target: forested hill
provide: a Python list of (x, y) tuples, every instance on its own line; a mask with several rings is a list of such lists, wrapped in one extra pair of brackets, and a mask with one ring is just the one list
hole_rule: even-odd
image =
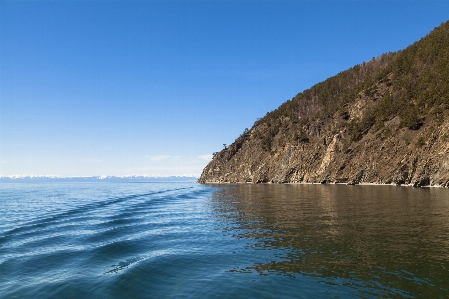
[(344, 183), (355, 184), (365, 182), (380, 183), (409, 184), (417, 186), (430, 185), (449, 186), (449, 21), (436, 28), (425, 37), (401, 51), (386, 54), (342, 72), (300, 93), (256, 122), (251, 129), (247, 129), (230, 146), (215, 154), (213, 159), (204, 169), (199, 181), (203, 183), (228, 182), (278, 183), (299, 182)]

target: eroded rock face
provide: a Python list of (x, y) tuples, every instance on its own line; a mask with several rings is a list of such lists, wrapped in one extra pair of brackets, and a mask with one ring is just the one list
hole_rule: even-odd
[[(375, 132), (374, 127), (358, 141), (352, 141), (345, 129), (341, 131), (326, 130), (319, 136), (310, 135), (309, 141), (303, 143), (293, 140), (288, 140), (284, 143), (274, 143), (270, 151), (264, 150), (261, 144), (261, 140), (255, 136), (264, 128), (255, 127), (247, 134), (240, 137), (227, 149), (217, 153), (211, 162), (205, 168), (199, 180), (202, 183), (299, 183), (303, 182), (314, 183), (345, 183), (349, 184), (370, 183), (421, 186), (434, 185), (449, 187), (449, 121), (445, 122), (438, 127), (436, 121), (428, 121), (418, 130), (411, 130), (407, 128), (399, 128), (397, 120), (393, 119), (385, 124), (384, 128)], [(383, 136), (385, 131), (390, 132), (388, 137)]]

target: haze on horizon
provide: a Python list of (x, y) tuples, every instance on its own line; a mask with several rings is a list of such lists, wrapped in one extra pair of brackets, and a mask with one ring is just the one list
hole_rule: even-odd
[(85, 1), (1, 1), (0, 9), (0, 176), (23, 175), (91, 176), (108, 175), (153, 174), (167, 175), (200, 174), (214, 152), (231, 143), (256, 120), (305, 89), (341, 71), (385, 53), (402, 49), (421, 38), (449, 17), (449, 1), (330, 1)]

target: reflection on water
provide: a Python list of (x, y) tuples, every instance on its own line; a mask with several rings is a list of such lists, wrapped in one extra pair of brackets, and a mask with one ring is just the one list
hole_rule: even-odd
[(442, 298), (449, 297), (449, 191), (444, 189), (416, 189), (404, 187), (382, 186), (300, 185), (239, 185), (234, 188), (226, 188), (212, 194), (212, 206), (223, 225), (219, 228), (238, 239), (245, 240), (248, 248), (253, 250), (254, 258), (251, 263), (229, 271), (247, 273), (255, 272), (261, 275), (284, 275), (294, 277), (315, 277), (330, 285), (345, 285), (369, 297), (413, 297)]
[(66, 184), (8, 184), (0, 186), (0, 298), (290, 298), (449, 298), (449, 189), (418, 189), (384, 186), (282, 185), (209, 186), (183, 183), (152, 184), (113, 183), (70, 183)]

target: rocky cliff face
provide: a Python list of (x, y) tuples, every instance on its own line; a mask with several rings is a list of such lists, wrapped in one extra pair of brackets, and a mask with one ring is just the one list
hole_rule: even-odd
[(202, 183), (241, 183), (245, 182), (260, 183), (295, 183), (299, 182), (332, 183), (344, 183), (355, 184), (365, 182), (385, 184), (409, 184), (417, 186), (432, 185), (437, 185), (449, 187), (449, 122), (446, 121), (438, 127), (435, 120), (429, 121), (417, 131), (398, 127), (399, 119), (395, 118), (387, 122), (381, 131), (370, 130), (360, 141), (351, 142), (347, 130), (335, 131), (331, 130), (325, 130), (310, 137), (308, 142), (302, 142), (295, 140), (289, 140), (283, 144), (279, 142), (286, 132), (281, 132), (276, 135), (273, 148), (269, 152), (262, 149), (261, 140), (257, 138), (257, 134), (266, 130), (265, 126), (255, 127), (248, 133), (240, 137), (226, 149), (216, 154), (214, 158), (205, 168), (199, 180)]
[(397, 53), (390, 53), (341, 73), (299, 94), (256, 122), (251, 129), (247, 130), (228, 147), (217, 153), (203, 171), (199, 183), (298, 183), (303, 182), (356, 184), (360, 183), (405, 184), (417, 186), (436, 185), (449, 187), (449, 23), (445, 23), (418, 42)]

